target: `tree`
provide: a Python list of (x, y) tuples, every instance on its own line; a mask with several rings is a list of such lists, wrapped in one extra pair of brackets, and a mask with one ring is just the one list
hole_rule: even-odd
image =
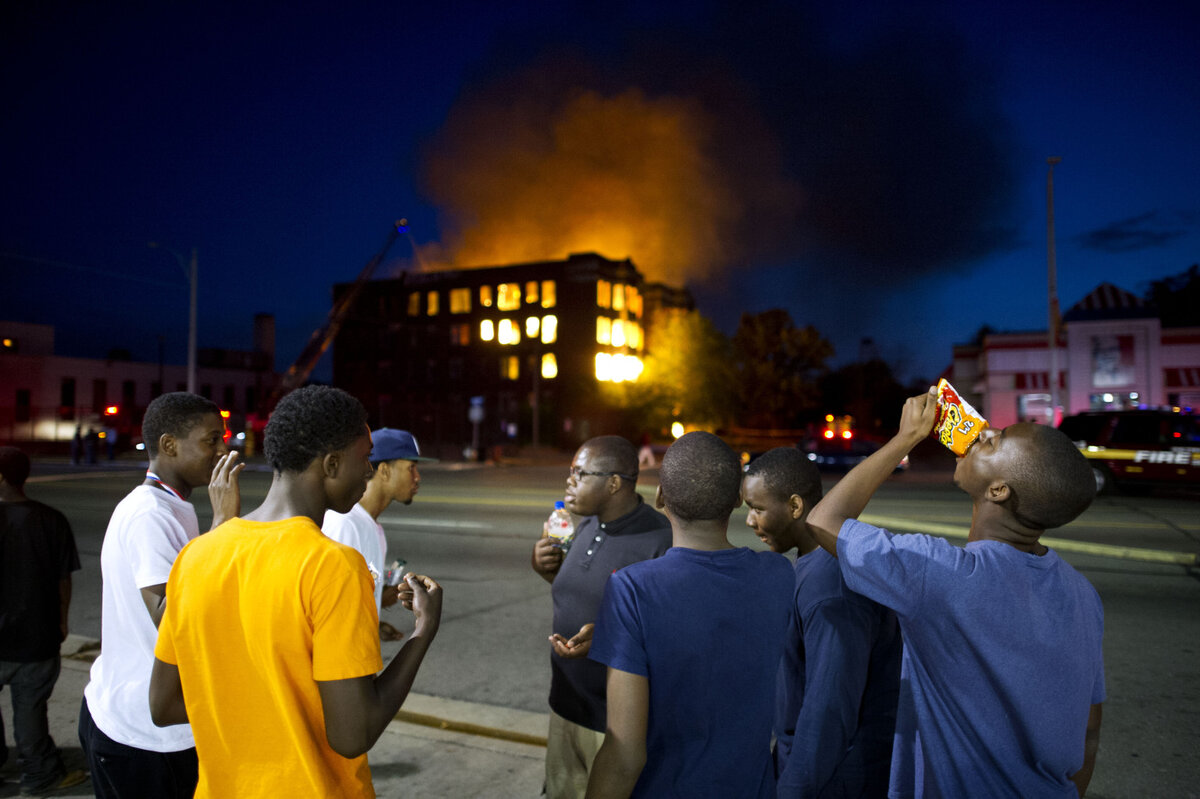
[(762, 428), (786, 428), (798, 425), (809, 411), (816, 409), (820, 401), (817, 379), (826, 371), (826, 361), (835, 354), (833, 346), (811, 325), (800, 328), (795, 326), (786, 310), (774, 309), (757, 314), (743, 313), (733, 340), (738, 382), (739, 420), (740, 425)]
[(729, 339), (698, 312), (679, 309), (663, 309), (654, 313), (647, 326), (646, 354), (643, 373), (636, 383), (608, 385), (605, 389), (609, 399), (632, 413), (643, 428), (666, 431), (674, 421), (709, 429), (720, 427), (733, 415), (735, 408), (734, 372)]
[(1144, 298), (1148, 303), (1156, 307), (1163, 327), (1200, 326), (1200, 265), (1194, 265), (1183, 272), (1157, 280), (1151, 281)]

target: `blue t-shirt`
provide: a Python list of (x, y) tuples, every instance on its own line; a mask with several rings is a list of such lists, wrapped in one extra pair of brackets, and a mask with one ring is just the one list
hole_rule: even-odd
[(780, 555), (741, 548), (705, 551), (674, 547), (657, 559), (634, 564), (617, 572), (608, 580), (589, 656), (612, 668), (646, 677), (650, 683), (645, 766), (631, 795), (656, 799), (709, 797), (749, 799), (775, 796), (770, 744), (775, 681), (791, 611), (793, 576), (789, 561)]
[(790, 625), (780, 671), (777, 698), (775, 765), (779, 798), (814, 797), (825, 799), (886, 796), (900, 684), (902, 642), (895, 612), (850, 590), (842, 576), (836, 559), (819, 547), (797, 559), (795, 566), (794, 618)]
[(850, 519), (839, 532), (838, 551), (841, 570), (850, 588), (896, 610), (904, 638), (902, 680), (889, 795), (893, 797), (1077, 797), (1071, 776), (1083, 766), (1085, 736), (1090, 707), (1105, 700), (1102, 654), (1103, 610), (1098, 594), (1087, 580), (1052, 551), (1038, 557), (997, 541), (976, 541), (959, 548), (942, 539), (923, 535), (899, 535)]

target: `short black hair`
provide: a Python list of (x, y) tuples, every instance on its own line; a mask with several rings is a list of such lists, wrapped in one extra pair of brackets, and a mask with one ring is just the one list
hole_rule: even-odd
[(186, 437), (202, 416), (212, 413), (219, 415), (221, 410), (215, 403), (197, 394), (186, 392), (170, 392), (157, 397), (150, 402), (143, 417), (142, 426), (142, 436), (150, 459), (157, 457), (160, 437), (167, 434), (180, 438)]
[(742, 472), (740, 459), (726, 443), (716, 436), (705, 432), (695, 431), (684, 435), (670, 446), (664, 456), (659, 475), (663, 501), (668, 510), (678, 518), (688, 521), (707, 521), (725, 519), (740, 503), (740, 491)]
[(635, 482), (639, 472), (639, 464), (637, 451), (632, 442), (622, 436), (608, 435), (591, 438), (582, 445), (593, 455), (593, 465), (597, 470), (610, 472), (632, 478)]
[(18, 490), (22, 489), (30, 473), (31, 465), (29, 457), (20, 449), (10, 446), (2, 446), (0, 450), (0, 473), (5, 481)]
[(1095, 479), (1087, 459), (1063, 432), (1045, 425), (1022, 422), (1007, 429), (1020, 428), (1029, 434), (1032, 445), (1023, 449), (1022, 455), (1015, 460), (1013, 473), (1005, 476), (1012, 492), (1011, 509), (1018, 520), (1029, 526), (1044, 530), (1063, 526), (1077, 517), (1091, 504), (1096, 492)]
[(757, 476), (761, 478), (765, 487), (774, 498), (786, 502), (790, 496), (797, 495), (803, 500), (805, 513), (812, 510), (822, 497), (822, 484), (816, 465), (800, 450), (794, 447), (778, 447), (767, 451), (750, 462), (745, 469), (746, 477)]
[(284, 396), (273, 411), (264, 432), (264, 455), (276, 472), (300, 472), (307, 468), (314, 459), (347, 447), (356, 439), (366, 434), (367, 413), (360, 401), (343, 390), (327, 386), (313, 386), (298, 388)]

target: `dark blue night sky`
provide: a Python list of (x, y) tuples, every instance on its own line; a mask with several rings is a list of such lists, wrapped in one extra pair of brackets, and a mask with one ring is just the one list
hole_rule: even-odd
[(118, 347), (151, 361), (163, 335), (169, 360), (184, 360), (188, 286), (173, 256), (146, 243), (200, 252), (200, 345), (249, 349), (254, 312), (276, 314), (279, 367), (289, 364), (328, 311), (331, 284), (352, 280), (401, 216), (411, 221), (412, 238), (398, 240), (383, 271), (554, 258), (585, 249), (632, 260), (651, 277), (690, 285), (703, 312), (731, 334), (740, 313), (784, 306), (798, 324), (813, 324), (835, 343), (838, 363), (856, 358), (865, 337), (907, 377), (935, 377), (949, 362), (951, 344), (968, 340), (984, 324), (1009, 331), (1045, 328), (1047, 156), (1063, 156), (1055, 172), (1059, 293), (1064, 310), (1104, 280), (1141, 294), (1147, 280), (1181, 272), (1200, 260), (1200, 72), (1194, 59), (1200, 28), (1193, 3), (1055, 3), (972, 2), (835, 4), (621, 3), (606, 5), (349, 3), (323, 11), (279, 4), (6, 4), (0, 16), (3, 165), (0, 319), (55, 324), (59, 354), (101, 356)]

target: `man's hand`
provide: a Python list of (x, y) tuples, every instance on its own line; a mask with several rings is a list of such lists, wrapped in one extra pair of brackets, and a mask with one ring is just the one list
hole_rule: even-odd
[[(388, 608), (396, 604), (399, 598), (400, 592), (400, 587), (389, 585), (385, 585), (382, 590), (381, 605), (384, 608)], [(405, 606), (411, 609), (410, 604)]]
[(903, 408), (897, 437), (912, 442), (911, 446), (918, 444), (931, 432), (937, 415), (938, 403), (937, 391), (936, 386), (931, 386), (927, 392), (907, 399)]
[(561, 657), (570, 659), (586, 657), (590, 649), (595, 624), (589, 623), (583, 626), (578, 633), (568, 640), (558, 633), (552, 634), (549, 638), (555, 653)]
[(224, 522), (240, 515), (240, 490), (238, 478), (245, 464), (237, 463), (239, 453), (231, 451), (220, 458), (213, 470), (208, 489), (209, 498), (213, 509), (212, 529)]
[(562, 564), (564, 555), (561, 549), (555, 540), (549, 537), (541, 537), (536, 542), (531, 555), (531, 567), (548, 582), (552, 582)]
[(414, 634), (434, 635), (440, 625), (442, 606), (442, 588), (428, 576), (411, 574), (405, 575), (404, 581), (412, 591), (411, 603), (406, 603), (406, 608), (411, 606), (415, 619), (415, 627)]

